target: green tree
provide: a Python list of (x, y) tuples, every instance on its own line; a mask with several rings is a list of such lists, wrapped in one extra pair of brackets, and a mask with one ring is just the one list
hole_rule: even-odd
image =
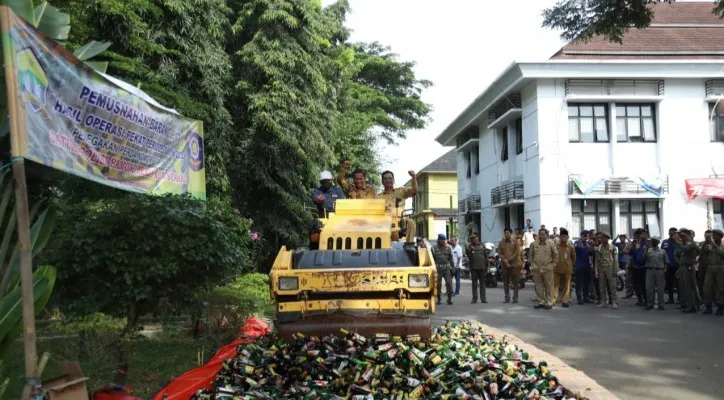
[[(646, 28), (652, 23), (653, 13), (648, 6), (654, 3), (672, 3), (676, 0), (591, 0), (587, 1), (575, 0), (559, 0), (554, 6), (543, 11), (544, 21), (542, 26), (562, 30), (561, 37), (566, 40), (586, 41), (595, 36), (601, 36), (615, 42), (622, 43), (623, 35), (632, 27), (639, 29)], [(724, 10), (724, 0), (714, 0), (712, 4), (714, 14), (721, 15)]]
[(134, 194), (118, 199), (109, 199), (102, 202), (86, 202), (65, 204), (61, 206), (56, 239), (48, 253), (48, 260), (59, 269), (54, 297), (56, 302), (67, 314), (81, 316), (95, 311), (126, 318), (119, 354), (119, 371), (127, 370), (127, 339), (136, 329), (139, 316), (149, 313), (174, 313), (186, 310), (193, 305), (197, 295), (232, 280), (234, 276), (243, 273), (250, 264), (246, 250), (251, 240), (248, 228), (250, 223), (222, 204), (205, 204), (187, 197), (171, 196), (147, 196)]

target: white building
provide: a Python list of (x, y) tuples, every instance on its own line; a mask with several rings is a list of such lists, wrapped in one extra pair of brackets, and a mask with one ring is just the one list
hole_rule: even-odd
[[(501, 239), (504, 227), (520, 228), (529, 217), (534, 226), (565, 227), (576, 237), (583, 228), (619, 234), (641, 227), (666, 237), (668, 227), (687, 227), (696, 231), (698, 240), (707, 228), (720, 227), (723, 213), (724, 183), (724, 100), (724, 47), (724, 21), (711, 14), (711, 3), (679, 3), (654, 5), (655, 19), (650, 29), (629, 31), (622, 46), (599, 38), (585, 44), (566, 45), (549, 61), (533, 63), (513, 63), (435, 139), (444, 146), (457, 146), (458, 191), (461, 235), (474, 231), (480, 233), (484, 242)], [(692, 201), (687, 194), (687, 181), (698, 194)]]

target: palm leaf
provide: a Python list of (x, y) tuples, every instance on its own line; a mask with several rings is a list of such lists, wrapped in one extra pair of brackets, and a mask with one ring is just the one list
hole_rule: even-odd
[[(107, 70), (109, 62), (105, 61), (102, 62), (98, 61), (84, 61), (85, 64), (89, 66), (95, 70), (104, 74)], [(2, 133), (2, 131), (0, 131), (0, 136)]]
[(85, 61), (90, 59), (104, 52), (111, 46), (112, 42), (99, 42), (94, 40), (90, 42), (75, 50), (73, 53), (79, 60)]
[(43, 9), (43, 11), (38, 12), (42, 19), (37, 20), (37, 29), (57, 41), (67, 41), (70, 30), (70, 15), (62, 12), (58, 9), (44, 2), (38, 9)]
[(32, 0), (3, 0), (3, 4), (10, 7), (14, 13), (33, 25), (33, 26), (37, 26), (35, 18), (34, 9), (34, 5)]

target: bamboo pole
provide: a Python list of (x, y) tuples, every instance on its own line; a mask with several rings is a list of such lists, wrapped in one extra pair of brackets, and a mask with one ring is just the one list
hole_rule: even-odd
[(18, 238), (18, 243), (20, 258), (20, 270), (22, 301), (24, 349), (26, 376), (25, 389), (23, 395), (24, 399), (34, 395), (34, 390), (40, 386), (38, 371), (36, 340), (31, 248), (29, 212), (24, 158), (20, 146), (22, 142), (20, 114), (17, 78), (13, 64), (14, 55), (10, 47), (11, 41), (9, 37), (11, 24), (10, 11), (7, 6), (1, 6), (0, 11), (0, 23), (4, 40), (3, 46), (5, 63), (4, 68), (6, 82), (8, 107), (10, 120), (10, 135), (12, 155), (12, 167), (15, 186)]

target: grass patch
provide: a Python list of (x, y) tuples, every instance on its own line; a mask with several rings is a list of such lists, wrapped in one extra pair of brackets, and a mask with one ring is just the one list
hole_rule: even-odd
[[(176, 338), (160, 337), (141, 340), (135, 344), (129, 367), (128, 385), (133, 388), (133, 394), (141, 398), (148, 398), (174, 377), (197, 366), (197, 353), (199, 343), (189, 338)], [(85, 346), (85, 354), (79, 353), (79, 338), (69, 339), (43, 340), (38, 342), (38, 355), (46, 351), (50, 353), (51, 358), (43, 374), (43, 380), (60, 375), (59, 361), (79, 361), (84, 372), (89, 377), (88, 386), (91, 393), (106, 386), (113, 381), (115, 362), (114, 354), (106, 349), (94, 348), (93, 344)], [(24, 379), (24, 364), (23, 347), (20, 341), (11, 349), (6, 358), (3, 375), (10, 377), (9, 398), (20, 398)], [(206, 359), (211, 355), (205, 354)]]

